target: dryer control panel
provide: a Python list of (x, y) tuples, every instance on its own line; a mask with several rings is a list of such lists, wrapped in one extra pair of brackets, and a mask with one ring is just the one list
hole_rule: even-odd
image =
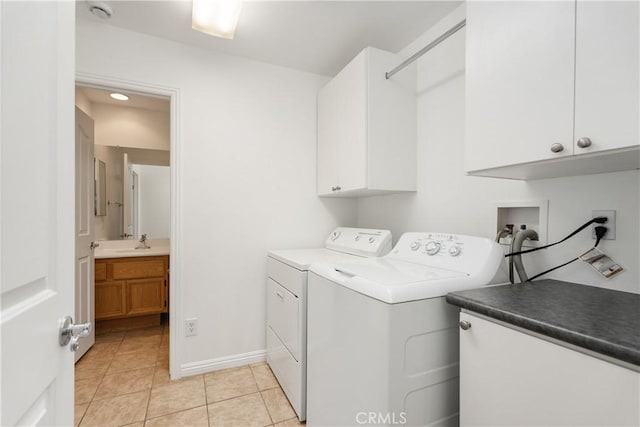
[(379, 257), (387, 254), (391, 250), (392, 238), (390, 230), (364, 229), (360, 228), (338, 227), (328, 237), (325, 244), (327, 249), (357, 255), (371, 257)]

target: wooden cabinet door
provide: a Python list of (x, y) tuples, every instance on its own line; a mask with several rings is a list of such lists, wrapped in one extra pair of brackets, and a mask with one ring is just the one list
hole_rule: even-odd
[(145, 258), (141, 260), (132, 260), (112, 262), (112, 275), (113, 279), (133, 279), (151, 277), (156, 277), (165, 276), (167, 268), (166, 262), (161, 256), (154, 259)]
[[(556, 158), (572, 154), (573, 148), (575, 6), (574, 2), (467, 2), (466, 88), (466, 136), (465, 170), (470, 171)], [(550, 150), (553, 143), (563, 144), (564, 149), (556, 154)]]
[(149, 279), (127, 280), (127, 315), (136, 315), (151, 314), (165, 312), (166, 308), (165, 287), (165, 282), (164, 278), (147, 278)]
[(126, 307), (126, 281), (115, 281), (113, 282), (96, 283), (95, 288), (95, 316), (96, 320), (102, 319), (115, 318), (125, 316), (127, 312)]
[(107, 264), (101, 260), (96, 260), (95, 265), (95, 270), (94, 277), (95, 281), (103, 281), (107, 280)]
[(585, 1), (581, 0), (577, 2), (576, 17), (575, 141), (586, 136), (593, 142), (591, 146), (583, 148), (576, 145), (574, 152), (580, 154), (608, 149), (628, 147), (639, 144), (639, 91), (640, 60), (639, 53), (639, 3), (635, 1)]

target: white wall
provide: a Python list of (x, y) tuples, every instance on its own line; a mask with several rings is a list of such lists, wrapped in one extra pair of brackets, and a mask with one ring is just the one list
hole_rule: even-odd
[(99, 145), (106, 145), (161, 150), (170, 150), (170, 123), (169, 112), (157, 111), (139, 108), (134, 108), (123, 106), (116, 106), (108, 104), (92, 103), (91, 108), (91, 115), (95, 121), (95, 143)]
[(138, 186), (139, 224), (138, 226), (139, 234), (146, 234), (151, 238), (170, 238), (170, 169), (166, 166), (138, 165), (132, 165), (132, 169), (138, 174)]
[(315, 195), (316, 91), (328, 78), (207, 51), (100, 24), (89, 24), (79, 21), (77, 31), (77, 71), (178, 88), (180, 126), (178, 182), (181, 203), (178, 207), (181, 233), (179, 251), (182, 282), (175, 283), (181, 304), (181, 318), (171, 317), (181, 326), (185, 318), (199, 318), (198, 337), (176, 337), (180, 363), (200, 363), (265, 350), (265, 261), (268, 248), (320, 247), (332, 228), (338, 225), (355, 225), (357, 205), (351, 200), (320, 200)]
[(91, 102), (81, 88), (75, 86), (75, 105), (86, 114), (91, 117), (92, 115)]
[[(361, 199), (358, 203), (358, 227), (391, 228), (396, 242), (401, 233), (408, 231), (438, 231), (494, 237), (496, 225), (494, 201), (549, 200), (549, 220), (548, 237), (550, 242), (559, 240), (590, 219), (593, 209), (615, 209), (617, 213), (617, 239), (604, 241), (598, 246), (626, 268), (625, 272), (610, 280), (604, 279), (583, 262), (577, 262), (553, 273), (547, 277), (631, 292), (640, 293), (640, 278), (638, 265), (640, 257), (639, 200), (640, 180), (638, 171), (634, 171), (524, 182), (465, 176), (463, 163), (464, 125), (464, 72), (465, 32), (462, 30), (420, 59), (418, 65), (419, 82), (418, 109), (418, 190), (415, 194), (383, 196)], [(594, 244), (589, 232), (584, 231), (566, 243), (542, 252), (523, 257), (527, 271), (530, 276), (576, 257)], [(411, 54), (464, 18), (464, 5), (404, 50)]]

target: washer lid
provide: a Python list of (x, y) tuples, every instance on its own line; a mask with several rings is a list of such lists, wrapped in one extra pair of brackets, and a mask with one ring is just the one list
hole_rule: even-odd
[(334, 269), (344, 275), (354, 277), (358, 277), (365, 280), (373, 281), (381, 285), (388, 286), (395, 286), (418, 282), (436, 280), (442, 280), (447, 278), (464, 277), (469, 275), (465, 273), (447, 270), (414, 263), (386, 258), (372, 259), (362, 260), (362, 262), (354, 261), (341, 262), (334, 264)]
[[(310, 271), (336, 284), (381, 301), (392, 304), (445, 296), (448, 292), (474, 288), (488, 284), (491, 278), (427, 266), (406, 261), (383, 258), (372, 258), (350, 262), (350, 261), (332, 264), (328, 263), (315, 263), (310, 267)], [(321, 284), (310, 281), (308, 286), (316, 286)]]

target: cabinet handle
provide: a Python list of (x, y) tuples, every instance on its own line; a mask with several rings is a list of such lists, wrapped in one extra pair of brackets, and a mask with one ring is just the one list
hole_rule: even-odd
[(460, 328), (465, 331), (471, 328), (471, 324), (470, 322), (465, 320), (461, 320), (459, 323)]
[(592, 145), (592, 141), (587, 137), (582, 137), (584, 138), (580, 138), (577, 142), (577, 146), (580, 148), (586, 148), (591, 146)]
[(551, 152), (556, 153), (562, 152), (564, 149), (563, 145), (559, 143), (553, 143), (550, 148)]
[(335, 187), (336, 191), (340, 191), (341, 189), (341, 187), (339, 186), (337, 186)]

